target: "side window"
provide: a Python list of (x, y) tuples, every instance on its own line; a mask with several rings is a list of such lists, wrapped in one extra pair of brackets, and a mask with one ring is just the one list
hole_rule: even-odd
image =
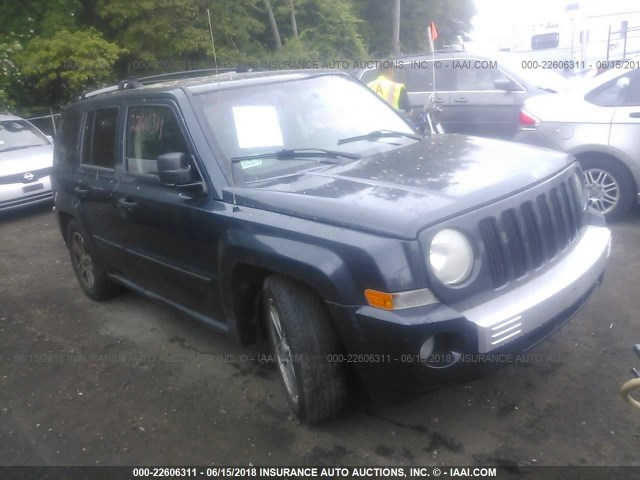
[(510, 80), (505, 74), (498, 69), (489, 67), (485, 68), (472, 66), (473, 60), (468, 67), (466, 65), (456, 69), (457, 75), (457, 90), (462, 91), (491, 91), (496, 90), (494, 82), (499, 79)]
[(640, 75), (637, 70), (633, 70), (610, 81), (587, 94), (585, 98), (588, 102), (604, 107), (629, 106), (640, 106)]
[(377, 78), (377, 70), (375, 69), (370, 69), (372, 70), (367, 70), (363, 72), (361, 76), (360, 81), (365, 84), (365, 85), (374, 80)]
[(83, 133), (83, 147), (81, 163), (86, 165), (111, 169), (114, 169), (116, 164), (116, 140), (118, 108), (107, 108), (88, 112)]
[[(430, 92), (434, 90), (433, 82), (434, 78), (433, 61), (416, 61), (405, 63), (406, 81), (406, 87), (408, 92)], [(437, 91), (452, 91), (452, 86), (451, 75), (452, 65), (449, 60), (437, 60), (438, 68), (435, 69), (435, 86)]]
[(546, 33), (532, 36), (531, 41), (531, 50), (537, 50), (557, 48), (559, 45), (559, 33)]
[(78, 142), (80, 135), (81, 121), (81, 115), (75, 112), (68, 112), (63, 115), (62, 123), (59, 134), (55, 142), (56, 156), (56, 161), (65, 164), (76, 164), (78, 157)]
[(127, 171), (137, 174), (157, 175), (157, 157), (166, 153), (190, 153), (176, 117), (172, 109), (164, 106), (142, 106), (128, 108), (126, 131), (126, 143)]

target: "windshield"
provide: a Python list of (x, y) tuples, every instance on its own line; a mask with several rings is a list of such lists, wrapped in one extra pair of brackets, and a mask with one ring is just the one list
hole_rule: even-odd
[(0, 151), (6, 151), (25, 148), (35, 146), (47, 145), (49, 142), (46, 137), (42, 134), (32, 125), (28, 122), (23, 120), (13, 120), (9, 121), (0, 121)]
[[(322, 162), (323, 154), (314, 155), (310, 150), (328, 150), (356, 156), (338, 156), (341, 162), (351, 161), (359, 155), (366, 155), (415, 141), (415, 133), (405, 121), (369, 90), (358, 82), (338, 75), (321, 75), (321, 76), (271, 84), (223, 90), (202, 94), (197, 102), (208, 124), (213, 141), (230, 164), (235, 182), (243, 183), (292, 174), (322, 165), (326, 166), (327, 162)], [(364, 138), (343, 143), (339, 141), (359, 136)], [(393, 132), (382, 135), (366, 135), (378, 131)], [(304, 155), (295, 155), (295, 151), (307, 149)], [(282, 156), (273, 153), (287, 151), (286, 160)], [(243, 159), (248, 156), (255, 158)]]

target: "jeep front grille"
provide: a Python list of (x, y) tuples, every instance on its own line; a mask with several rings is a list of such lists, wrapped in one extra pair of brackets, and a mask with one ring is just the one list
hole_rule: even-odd
[(535, 201), (527, 201), (514, 208), (507, 209), (498, 216), (485, 218), (479, 222), (479, 229), (494, 288), (499, 288), (512, 280), (520, 278), (555, 257), (577, 238), (578, 234), (584, 223), (584, 217), (574, 189), (569, 182), (565, 181), (556, 185), (544, 194), (538, 195)]

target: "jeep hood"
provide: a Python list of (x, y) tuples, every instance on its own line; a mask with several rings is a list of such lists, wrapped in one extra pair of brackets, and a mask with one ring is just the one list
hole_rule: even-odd
[(336, 225), (401, 238), (415, 238), (420, 230), (448, 218), (512, 195), (548, 178), (570, 165), (574, 161), (571, 155), (508, 142), (457, 135), (440, 135), (348, 163), (274, 179), (251, 187), (240, 185), (224, 189), (224, 200), (242, 206), (261, 209)]

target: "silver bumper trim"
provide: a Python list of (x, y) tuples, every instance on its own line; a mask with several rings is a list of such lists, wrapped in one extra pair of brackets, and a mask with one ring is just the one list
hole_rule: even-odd
[(485, 353), (502, 346), (542, 326), (547, 322), (575, 303), (589, 291), (604, 271), (611, 248), (611, 234), (609, 228), (589, 225), (571, 252), (542, 274), (519, 287), (499, 297), (461, 312), (465, 317), (477, 325), (478, 331), (479, 353)]

